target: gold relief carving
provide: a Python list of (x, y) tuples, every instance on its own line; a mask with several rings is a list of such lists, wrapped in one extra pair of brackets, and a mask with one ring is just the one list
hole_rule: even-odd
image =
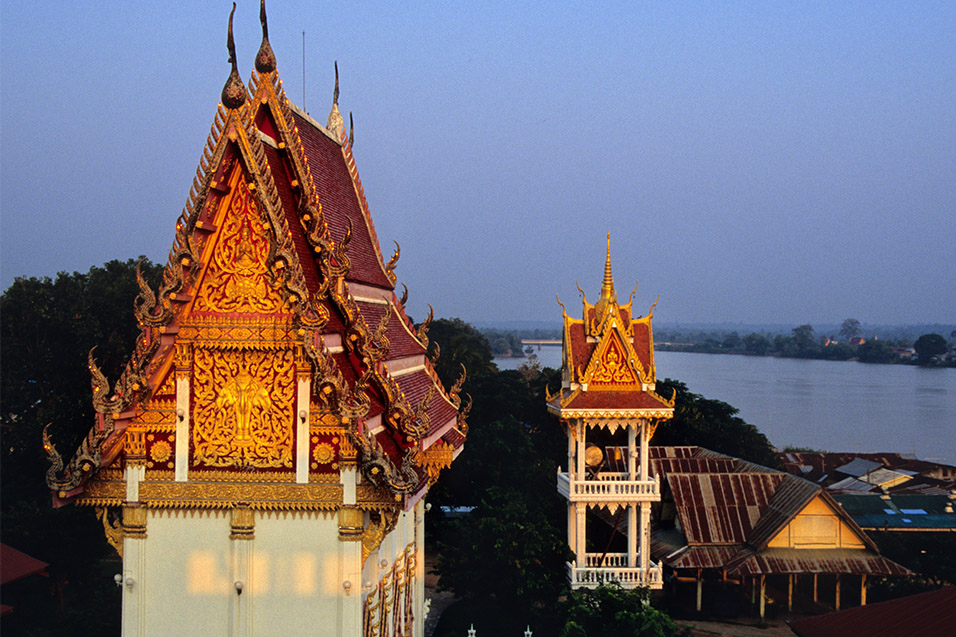
[(160, 463), (168, 461), (172, 455), (172, 449), (169, 443), (164, 440), (160, 440), (153, 443), (150, 448), (150, 457), (154, 462), (158, 462)]
[(140, 483), (140, 498), (154, 508), (227, 508), (243, 503), (256, 510), (334, 510), (342, 504), (343, 490), (340, 484), (253, 483), (179, 482), (158, 481)]
[(123, 506), (122, 523), (125, 536), (136, 539), (146, 539), (147, 508), (140, 504), (127, 504)]
[(163, 382), (154, 393), (154, 395), (174, 395), (176, 392), (174, 374), (170, 373), (166, 377)]
[(320, 443), (313, 449), (313, 457), (316, 462), (320, 464), (328, 464), (334, 459), (334, 449), (329, 443)]
[(632, 385), (638, 383), (638, 379), (631, 368), (627, 364), (627, 356), (616, 337), (611, 338), (601, 360), (601, 366), (593, 375), (590, 382), (594, 384)]
[(399, 512), (393, 509), (384, 509), (379, 511), (374, 511), (370, 513), (370, 520), (369, 524), (362, 533), (362, 563), (363, 567), (369, 555), (379, 547), (386, 536), (395, 528), (399, 516)]
[(339, 452), (340, 458), (344, 464), (351, 465), (355, 464), (357, 457), (357, 451), (348, 436), (342, 436), (340, 440)]
[(339, 541), (360, 541), (363, 535), (364, 517), (364, 512), (356, 506), (342, 506), (338, 512)]
[(288, 350), (276, 352), (249, 351), (248, 352), (199, 350), (195, 354), (195, 424), (193, 428), (194, 462), (216, 467), (234, 467), (279, 468), (292, 466), (293, 425), (293, 410), (295, 395), (295, 383), (292, 352)]
[(121, 559), (123, 556), (123, 545), (124, 531), (122, 523), (120, 520), (113, 519), (108, 508), (104, 507), (97, 507), (95, 511), (97, 518), (101, 520), (106, 538), (108, 542), (117, 552)]
[(340, 433), (342, 428), (338, 416), (328, 411), (323, 411), (321, 407), (314, 403), (311, 403), (309, 416), (311, 433), (315, 434), (330, 433)]
[(254, 534), (255, 518), (254, 511), (244, 504), (231, 508), (230, 526), (231, 530), (230, 539), (237, 540), (250, 540), (254, 539)]
[(140, 424), (134, 422), (126, 429), (124, 450), (127, 464), (133, 466), (140, 466), (144, 463), (146, 458), (145, 445), (145, 428)]
[(386, 508), (395, 506), (395, 500), (392, 494), (384, 488), (365, 483), (356, 485), (356, 498), (358, 505), (365, 510), (374, 509)]
[(270, 246), (269, 230), (248, 190), (240, 185), (233, 192), (229, 207), (222, 224), (218, 243), (215, 248), (212, 260), (205, 274), (194, 308), (199, 311), (258, 313), (272, 313), (280, 311), (283, 305), (280, 293), (271, 285), (267, 264)]
[[(191, 343), (180, 340), (176, 344), (174, 358), (174, 363), (178, 371), (183, 372), (188, 370), (191, 365), (192, 359), (192, 352)], [(172, 393), (175, 393), (175, 388), (173, 388)]]
[(437, 480), (442, 469), (450, 467), (454, 458), (454, 448), (446, 443), (439, 441), (424, 451), (422, 455), (422, 464), (428, 473), (429, 479), (429, 483), (432, 484)]

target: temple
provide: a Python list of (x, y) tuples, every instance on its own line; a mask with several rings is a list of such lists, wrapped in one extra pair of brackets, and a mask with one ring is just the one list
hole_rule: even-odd
[(158, 291), (141, 279), (134, 312), (141, 331), (124, 373), (111, 385), (89, 355), (95, 423), (71, 459), (64, 461), (44, 431), (44, 444), (52, 464), (46, 478), (56, 503), (95, 507), (110, 541), (122, 557), (123, 635), (161, 634), (184, 624), (192, 634), (299, 634), (312, 629), (331, 635), (423, 635), (423, 495), (463, 449), (468, 409), (457, 396), (462, 382), (444, 389), (426, 355), (429, 318), (416, 329), (395, 293), (398, 246), (387, 263), (383, 258), (338, 106), (338, 76), (328, 125), (322, 126), (288, 100), (277, 73), (263, 3), (259, 9), (263, 36), (247, 87), (238, 74), (230, 14), (228, 40), (231, 68), (185, 208), (176, 223), (174, 243)]
[[(592, 305), (583, 294), (583, 317), (576, 320), (563, 311), (563, 350), (562, 387), (556, 395), (546, 397), (549, 411), (559, 418), (568, 436), (568, 471), (558, 473), (557, 489), (568, 500), (568, 542), (577, 559), (566, 567), (572, 588), (591, 587), (614, 580), (626, 588), (663, 586), (661, 567), (650, 560), (650, 532), (651, 504), (660, 501), (660, 484), (650, 472), (649, 442), (659, 423), (673, 416), (673, 403), (655, 393), (655, 371), (651, 322), (654, 306), (645, 318), (632, 316), (633, 291), (626, 304), (619, 304), (612, 278), (609, 235), (603, 283), (598, 301)], [(596, 522), (602, 517), (613, 529), (609, 535)]]

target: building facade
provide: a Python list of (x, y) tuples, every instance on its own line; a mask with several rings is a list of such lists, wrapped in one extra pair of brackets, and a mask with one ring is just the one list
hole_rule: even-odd
[[(614, 580), (626, 588), (662, 586), (662, 569), (650, 559), (651, 504), (660, 501), (660, 483), (650, 472), (649, 441), (659, 423), (673, 416), (673, 403), (654, 393), (656, 377), (651, 323), (653, 306), (647, 316), (632, 316), (633, 292), (625, 305), (619, 304), (612, 279), (609, 236), (603, 283), (597, 303), (589, 304), (583, 292), (583, 318), (573, 318), (563, 311), (563, 346), (562, 387), (556, 395), (546, 397), (549, 411), (560, 419), (568, 438), (568, 469), (558, 472), (557, 489), (568, 501), (568, 542), (577, 559), (566, 567), (572, 588), (591, 587)], [(597, 532), (600, 517), (613, 529), (610, 536), (590, 537), (588, 533)]]
[(184, 211), (176, 223), (174, 244), (158, 292), (141, 280), (134, 312), (142, 330), (124, 373), (111, 385), (90, 356), (95, 423), (72, 458), (65, 461), (45, 433), (44, 444), (52, 463), (46, 479), (57, 503), (95, 507), (111, 543), (122, 556), (123, 635), (170, 634), (186, 626), (190, 634), (229, 635), (288, 634), (423, 635), (423, 497), (438, 475), (462, 450), (467, 427), (458, 389), (442, 387), (427, 356), (427, 321), (415, 328), (395, 292), (398, 249), (387, 263), (382, 255), (338, 107), (338, 77), (329, 121), (323, 127), (290, 102), (283, 89), (269, 42), (264, 3), (259, 11), (264, 34), (247, 87), (238, 75), (230, 14), (228, 39), (231, 69)]

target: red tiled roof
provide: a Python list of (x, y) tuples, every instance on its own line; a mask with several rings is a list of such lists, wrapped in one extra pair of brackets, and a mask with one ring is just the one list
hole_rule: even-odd
[[(425, 398), (431, 388), (436, 382), (426, 371), (422, 370), (401, 376), (396, 380), (409, 405), (415, 410)], [(445, 400), (440, 391), (434, 393), (428, 408), (428, 413), (430, 421), (429, 435), (436, 433), (439, 429), (457, 417), (457, 410)]]
[[(403, 319), (393, 307), (387, 330), (387, 337), (389, 341), (389, 349), (385, 360), (393, 360), (401, 357), (424, 354), (426, 351), (419, 341), (411, 335), (403, 324)], [(386, 306), (380, 303), (372, 303), (360, 301), (355, 301), (370, 330), (376, 329), (386, 311)]]
[(628, 410), (651, 409), (670, 409), (670, 407), (659, 398), (646, 392), (630, 391), (609, 391), (592, 390), (581, 392), (561, 409), (613, 409)]
[(32, 557), (5, 544), (0, 544), (0, 585), (4, 585), (31, 575), (43, 572), (48, 564)]
[(392, 289), (392, 285), (385, 275), (364, 214), (340, 146), (298, 113), (293, 113), (312, 174), (314, 185), (318, 193), (324, 217), (334, 240), (339, 241), (345, 234), (351, 220), (352, 236), (348, 254), (351, 264), (347, 279), (385, 288)]
[(880, 635), (884, 637), (909, 637), (916, 634), (922, 637), (950, 637), (956, 625), (956, 587), (949, 586), (942, 589), (818, 616), (794, 620), (790, 625), (791, 630), (800, 637), (843, 637), (847, 635)]

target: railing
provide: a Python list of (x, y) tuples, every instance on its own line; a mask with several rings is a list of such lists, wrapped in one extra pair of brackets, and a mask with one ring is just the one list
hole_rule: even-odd
[(605, 554), (597, 553), (587, 553), (585, 557), (585, 565), (589, 568), (616, 567), (628, 567), (628, 553), (609, 553)]
[(604, 583), (616, 582), (626, 589), (645, 587), (656, 589), (662, 588), (663, 582), (661, 566), (652, 564), (647, 570), (637, 567), (592, 568), (588, 567), (578, 568), (575, 562), (567, 563), (569, 583), (573, 589), (584, 588), (594, 588)]
[(571, 501), (596, 502), (614, 501), (622, 502), (660, 501), (659, 481), (655, 478), (648, 480), (626, 480), (626, 474), (598, 474), (594, 480), (582, 480), (572, 479), (569, 474), (558, 472), (557, 477), (557, 488), (560, 493)]

